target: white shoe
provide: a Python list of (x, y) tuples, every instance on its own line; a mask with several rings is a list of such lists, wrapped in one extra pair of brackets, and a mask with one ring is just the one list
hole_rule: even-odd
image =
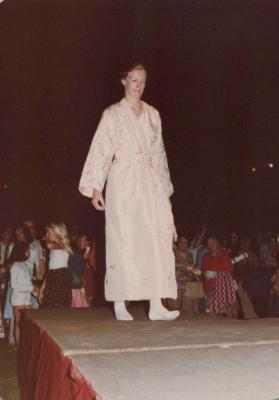
[(116, 319), (120, 321), (132, 321), (133, 319), (132, 315), (127, 311), (126, 306), (124, 301), (116, 301), (118, 302), (114, 302), (114, 308)]
[(170, 311), (166, 310), (166, 312), (162, 313), (153, 312), (149, 312), (149, 319), (153, 321), (163, 320), (168, 321), (172, 321), (176, 319), (180, 314), (180, 312), (178, 311)]
[(151, 299), (150, 302), (149, 319), (153, 321), (161, 320), (168, 321), (172, 321), (176, 319), (180, 314), (180, 312), (178, 311), (170, 311), (165, 308), (162, 304), (160, 299)]

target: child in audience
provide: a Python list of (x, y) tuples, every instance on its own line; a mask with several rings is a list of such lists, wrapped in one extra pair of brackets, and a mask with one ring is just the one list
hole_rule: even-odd
[(15, 325), (14, 330), (16, 345), (20, 344), (19, 343), (20, 337), (20, 332), (19, 323), (22, 310), (26, 309), (31, 308), (31, 292), (35, 290), (32, 283), (30, 273), (29, 273), (27, 260), (29, 257), (29, 244), (25, 242), (18, 242), (15, 246), (10, 260), (11, 266), (10, 273), (11, 295), (11, 305), (12, 303), (15, 319)]

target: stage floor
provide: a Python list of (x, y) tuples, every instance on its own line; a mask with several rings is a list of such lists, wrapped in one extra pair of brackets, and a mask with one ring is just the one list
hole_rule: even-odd
[(117, 322), (108, 308), (100, 308), (81, 310), (38, 310), (28, 311), (28, 315), (55, 340), (66, 356), (70, 357), (78, 370), (89, 382), (103, 400), (237, 400), (274, 400), (279, 398), (279, 319), (267, 319), (244, 321), (226, 319), (222, 317), (199, 316), (189, 319), (183, 314), (176, 322), (152, 322), (147, 319), (142, 308), (136, 307), (130, 309), (136, 320), (130, 322)]

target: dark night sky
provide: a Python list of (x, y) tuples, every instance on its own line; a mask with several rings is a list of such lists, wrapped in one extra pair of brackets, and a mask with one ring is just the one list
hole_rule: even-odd
[[(122, 97), (122, 89), (118, 82), (119, 71), (125, 62), (133, 58), (141, 60), (146, 64), (150, 78), (144, 99), (159, 109), (162, 116), (164, 135), (175, 192), (173, 199), (174, 210), (178, 227), (187, 231), (199, 228), (204, 222), (217, 229), (239, 229), (252, 230), (277, 224), (278, 211), (279, 145), (278, 132), (279, 98), (278, 83), (279, 79), (279, 1), (180, 0), (132, 1), (110, 0), (86, 1), (46, 0), (42, 1), (6, 0), (0, 6), (1, 94), (0, 121), (1, 143), (1, 161), (0, 186), (2, 222), (15, 221), (30, 214), (41, 222), (53, 217), (59, 217), (70, 223), (99, 226), (103, 216), (95, 214), (89, 202), (78, 193), (77, 188), (82, 167), (94, 132), (104, 108)], [(269, 171), (265, 164), (272, 159), (276, 167)], [(257, 165), (257, 173), (252, 174), (249, 168)]]

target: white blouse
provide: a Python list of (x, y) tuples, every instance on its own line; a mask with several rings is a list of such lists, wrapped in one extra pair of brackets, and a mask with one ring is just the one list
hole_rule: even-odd
[(68, 266), (69, 253), (66, 250), (54, 249), (50, 251), (49, 265), (49, 269), (52, 269), (67, 268)]
[(10, 271), (11, 277), (11, 288), (16, 291), (26, 291), (31, 292), (33, 289), (33, 287), (30, 274), (28, 268), (28, 263), (26, 262), (14, 262), (12, 266)]

